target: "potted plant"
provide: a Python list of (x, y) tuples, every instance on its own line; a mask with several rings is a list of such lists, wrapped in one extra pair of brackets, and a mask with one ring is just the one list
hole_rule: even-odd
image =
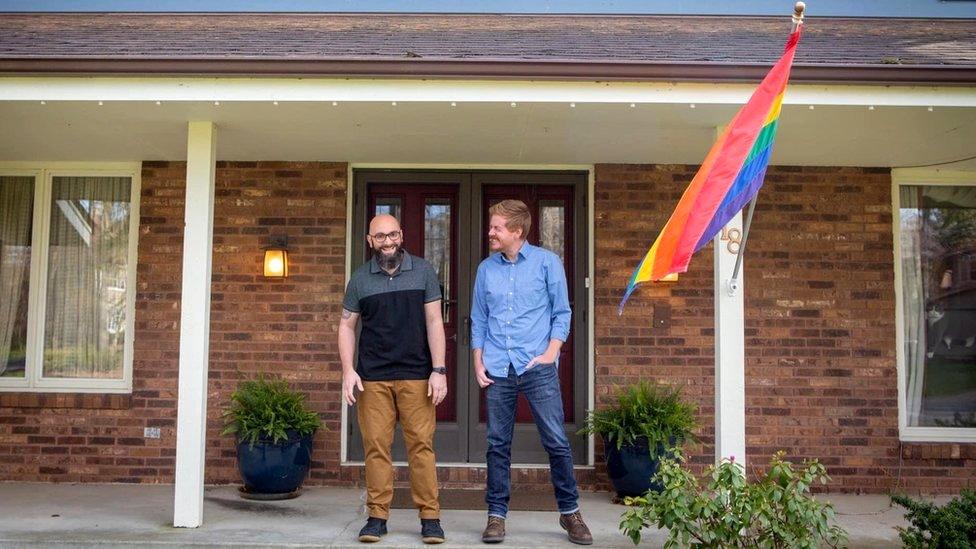
[(236, 435), (238, 468), (244, 483), (242, 494), (261, 499), (283, 499), (297, 496), (297, 492), (309, 470), (313, 435), (322, 425), (317, 413), (306, 406), (305, 395), (291, 390), (285, 381), (260, 377), (241, 383), (231, 396), (229, 406), (224, 412), (226, 423), (222, 433)]
[(616, 405), (589, 412), (582, 434), (597, 434), (603, 437), (608, 475), (619, 497), (639, 496), (651, 489), (661, 491), (660, 485), (652, 482), (652, 478), (657, 472), (662, 457), (670, 455), (671, 450), (690, 440), (695, 440), (694, 432), (697, 427), (696, 406), (682, 400), (680, 388), (658, 387), (643, 381), (627, 388), (619, 394)]

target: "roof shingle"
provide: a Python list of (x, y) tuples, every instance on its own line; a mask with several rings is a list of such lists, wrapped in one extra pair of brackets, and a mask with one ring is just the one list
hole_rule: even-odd
[[(88, 59), (129, 60), (391, 61), (514, 62), (557, 62), (629, 64), (769, 65), (779, 56), (789, 28), (789, 17), (594, 16), (318, 14), (22, 14), (0, 14), (0, 60)], [(849, 65), (883, 68), (910, 66), (976, 68), (976, 20), (807, 18), (796, 66), (826, 66)]]

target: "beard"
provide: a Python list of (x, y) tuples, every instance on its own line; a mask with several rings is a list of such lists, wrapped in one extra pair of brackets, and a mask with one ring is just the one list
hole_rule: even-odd
[(394, 271), (398, 269), (402, 262), (404, 251), (402, 246), (397, 245), (391, 253), (384, 252), (381, 248), (373, 248), (373, 255), (381, 269), (388, 271)]

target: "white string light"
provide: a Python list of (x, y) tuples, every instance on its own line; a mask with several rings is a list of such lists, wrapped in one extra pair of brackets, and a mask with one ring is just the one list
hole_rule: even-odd
[(334, 101), (331, 102), (332, 106), (338, 106), (338, 102)]
[(511, 101), (510, 106), (513, 108), (517, 107), (517, 103), (516, 102), (512, 102)]

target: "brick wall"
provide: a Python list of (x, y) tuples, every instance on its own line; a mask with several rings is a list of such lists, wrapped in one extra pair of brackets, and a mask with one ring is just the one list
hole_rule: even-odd
[[(976, 484), (976, 445), (899, 443), (890, 177), (887, 169), (778, 167), (769, 169), (756, 211), (745, 262), (747, 451), (751, 470), (766, 463), (775, 450), (787, 450), (791, 458), (819, 458), (833, 478), (829, 490), (857, 492), (883, 492), (893, 489), (943, 493)], [(598, 165), (596, 173), (596, 397), (598, 405), (609, 402), (616, 387), (641, 378), (685, 386), (686, 394), (701, 407), (702, 444), (691, 448), (691, 462), (699, 469), (713, 460), (714, 424), (712, 246), (698, 253), (678, 285), (644, 286), (630, 301), (623, 317), (614, 314), (622, 283), (634, 268), (635, 250), (646, 250), (697, 167), (687, 166)], [(665, 330), (652, 328), (649, 321), (657, 302), (671, 305), (671, 326)]]
[[(789, 449), (791, 457), (819, 457), (834, 478), (831, 490), (882, 492), (894, 487), (944, 493), (975, 482), (976, 444), (900, 444), (898, 440), (889, 172), (883, 169), (771, 168), (757, 211), (746, 264), (747, 364), (747, 440), (750, 465), (762, 465), (776, 449)], [(207, 483), (238, 482), (232, 441), (220, 435), (220, 411), (239, 380), (261, 372), (276, 372), (310, 395), (310, 404), (321, 412), (330, 431), (317, 435), (310, 484), (361, 484), (361, 467), (340, 467), (340, 370), (334, 341), (344, 280), (346, 165), (335, 163), (231, 162), (218, 164), (215, 213), (207, 471)], [(52, 395), (0, 393), (0, 480), (144, 482), (173, 482), (182, 236), (185, 172), (183, 163), (146, 162), (143, 169), (133, 395)], [(713, 385), (712, 250), (700, 252), (678, 285), (644, 286), (630, 301), (623, 317), (616, 317), (616, 303), (637, 256), (648, 246), (696, 169), (690, 166), (600, 165), (596, 169), (595, 236), (596, 401), (600, 405), (609, 402), (616, 388), (641, 378), (684, 385), (686, 394), (700, 405), (703, 443), (689, 452), (697, 470), (712, 461)], [(271, 234), (288, 234), (291, 248), (291, 276), (285, 280), (264, 280), (261, 269), (262, 250)], [(445, 487), (483, 486), (485, 474), (482, 468), (441, 468), (438, 476)], [(512, 473), (520, 487), (546, 489), (549, 482), (546, 469), (522, 469)], [(607, 488), (599, 444), (596, 470), (577, 471), (583, 489)], [(670, 327), (657, 330), (649, 325), (656, 303), (670, 304)], [(162, 439), (143, 439), (144, 427), (161, 427)], [(406, 470), (397, 472), (398, 484), (406, 484)]]
[[(219, 434), (223, 424), (220, 413), (239, 381), (263, 373), (278, 374), (309, 395), (309, 405), (322, 414), (327, 430), (316, 437), (313, 457), (312, 482), (322, 482), (338, 478), (341, 409), (339, 399), (341, 370), (335, 341), (342, 295), (344, 290), (346, 197), (346, 165), (337, 163), (233, 162), (217, 164), (215, 204), (208, 417), (206, 482), (238, 481), (233, 440)], [(262, 246), (268, 246), (270, 235), (287, 234), (289, 247), (289, 278), (281, 280), (264, 279)]]
[[(642, 285), (630, 299), (621, 317), (616, 314), (623, 289), (639, 258), (654, 240), (694, 172), (691, 166), (597, 165), (595, 177), (595, 312), (595, 400), (598, 408), (613, 402), (618, 389), (640, 379), (683, 386), (685, 395), (698, 405), (703, 428), (699, 434), (703, 447), (688, 454), (695, 470), (701, 470), (704, 463), (710, 463), (713, 438), (714, 391), (713, 384), (713, 338), (712, 259), (710, 251), (697, 255), (678, 285)], [(668, 329), (653, 328), (652, 321), (656, 302), (671, 306)], [(601, 479), (606, 479), (602, 443), (598, 441), (596, 465)]]

